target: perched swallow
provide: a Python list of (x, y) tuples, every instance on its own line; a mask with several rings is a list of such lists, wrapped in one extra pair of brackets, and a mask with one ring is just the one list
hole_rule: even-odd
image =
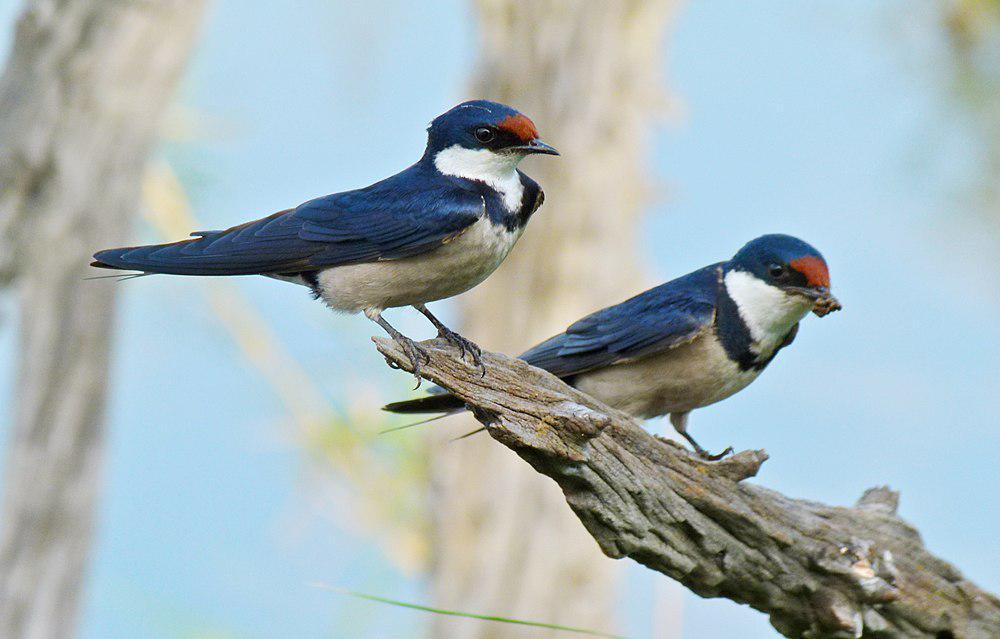
[[(746, 244), (731, 260), (707, 266), (580, 319), (563, 332), (526, 351), (520, 358), (561, 378), (565, 382), (615, 408), (643, 419), (669, 414), (672, 425), (704, 459), (717, 460), (732, 450), (711, 456), (686, 430), (690, 411), (724, 400), (752, 383), (780, 350), (793, 342), (800, 322), (811, 311), (821, 317), (842, 307), (831, 293), (828, 267), (822, 255), (810, 245), (792, 236), (774, 234), (762, 236)], [(389, 404), (384, 409), (395, 413), (449, 413), (464, 410), (461, 400), (437, 388), (427, 397)]]
[(149, 273), (220, 276), (257, 274), (306, 285), (333, 310), (351, 313), (361, 312), (384, 328), (407, 352), (419, 381), (420, 359), (428, 357), (425, 351), (390, 325), (381, 315), (385, 308), (412, 306), (428, 318), (442, 336), (471, 354), (474, 363), (481, 367), (480, 348), (443, 325), (424, 304), (453, 296), (480, 284), (502, 263), (545, 198), (538, 184), (516, 168), (528, 154), (559, 154), (541, 140), (532, 120), (506, 105), (480, 100), (464, 102), (434, 119), (428, 129), (428, 142), (422, 159), (402, 172), (365, 188), (320, 197), (284, 211), (225, 230), (194, 232), (195, 238), (173, 243), (103, 250), (95, 254), (92, 266)]

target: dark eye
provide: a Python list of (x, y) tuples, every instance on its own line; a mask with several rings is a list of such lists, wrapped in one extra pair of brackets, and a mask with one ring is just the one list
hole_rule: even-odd
[(476, 129), (475, 136), (479, 142), (483, 143), (487, 143), (492, 142), (495, 138), (495, 132), (490, 128), (485, 127), (481, 127)]
[(768, 265), (768, 269), (769, 273), (772, 277), (777, 278), (782, 276), (786, 274), (786, 266), (776, 263), (772, 263)]

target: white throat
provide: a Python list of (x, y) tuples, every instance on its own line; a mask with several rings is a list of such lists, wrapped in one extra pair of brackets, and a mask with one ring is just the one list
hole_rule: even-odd
[(759, 352), (771, 352), (778, 346), (794, 325), (804, 317), (811, 310), (813, 303), (802, 296), (788, 293), (763, 281), (750, 273), (732, 270), (725, 274), (724, 282), (727, 292), (736, 304), (740, 316), (746, 324)]
[(523, 188), (516, 166), (523, 158), (524, 154), (501, 154), (485, 149), (469, 149), (456, 144), (438, 152), (434, 157), (434, 166), (444, 174), (483, 182), (500, 193), (505, 206), (510, 213), (518, 212), (521, 205)]

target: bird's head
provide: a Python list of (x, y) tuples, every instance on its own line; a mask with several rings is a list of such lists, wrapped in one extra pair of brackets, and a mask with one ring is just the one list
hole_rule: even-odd
[(534, 124), (529, 118), (512, 108), (499, 103), (482, 100), (475, 100), (461, 103), (433, 120), (428, 129), (428, 140), (425, 158), (431, 160), (443, 173), (475, 179), (495, 179), (497, 175), (512, 172), (523, 158), (531, 154), (559, 155), (555, 149), (542, 141)]
[(735, 302), (740, 314), (755, 340), (774, 343), (781, 339), (810, 311), (821, 317), (842, 307), (831, 293), (829, 270), (823, 257), (815, 248), (803, 241), (787, 235), (771, 234), (753, 240), (740, 249), (724, 268), (724, 285), (729, 296)]
[(804, 300), (812, 305), (812, 309), (819, 317), (841, 309), (841, 305), (831, 293), (829, 271), (825, 260), (818, 250), (798, 238), (781, 234), (770, 234), (755, 239), (745, 245), (730, 262), (733, 270), (746, 273), (765, 285), (779, 290), (787, 296)]

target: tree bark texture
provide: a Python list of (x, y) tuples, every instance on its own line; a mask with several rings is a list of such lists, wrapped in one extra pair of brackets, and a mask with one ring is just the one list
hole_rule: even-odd
[[(646, 152), (654, 121), (667, 110), (660, 69), (665, 56), (663, 47), (675, 0), (595, 2), (560, 0), (481, 0), (475, 3), (479, 24), (480, 58), (470, 97), (484, 97), (512, 105), (536, 121), (543, 138), (561, 150), (561, 158), (528, 159), (522, 168), (541, 184), (547, 198), (505, 264), (481, 286), (458, 300), (463, 332), (481, 344), (516, 353), (559, 330), (584, 313), (617, 301), (642, 288), (641, 265), (637, 257), (639, 224), (648, 193)], [(434, 551), (433, 588), (438, 605), (600, 628), (613, 624), (618, 567), (604, 559), (562, 505), (559, 492), (488, 440), (470, 439), (458, 444), (433, 446)], [(493, 624), (473, 624), (437, 617), (430, 635), (466, 639), (556, 635)]]
[(93, 250), (125, 242), (131, 217), (139, 205), (139, 182), (155, 139), (158, 122), (190, 54), (205, 7), (205, 0), (126, 1), (122, 0), (30, 0), (18, 21), (13, 47), (0, 82), (0, 285), (16, 285), (20, 293), (19, 365), (13, 395), (15, 404), (7, 447), (0, 531), (0, 637), (43, 639), (74, 635), (100, 482), (103, 447), (103, 421), (115, 287), (107, 282), (83, 282)]
[[(898, 495), (886, 488), (870, 488), (853, 507), (836, 507), (790, 497), (743, 481), (755, 475), (768, 456), (762, 450), (744, 451), (716, 463), (705, 462), (676, 443), (649, 435), (636, 420), (570, 387), (548, 373), (503, 355), (484, 353), (487, 375), (483, 377), (442, 340), (423, 342), (432, 357), (421, 373), (463, 399), (490, 435), (560, 487), (567, 503), (605, 554), (613, 558), (627, 557), (678, 581), (701, 597), (724, 597), (767, 613), (773, 626), (785, 637), (809, 639), (861, 638), (984, 639), (1000, 638), (1000, 599), (965, 579), (955, 567), (927, 551), (916, 529), (896, 515)], [(410, 362), (393, 342), (379, 339), (376, 344), (387, 359), (406, 370)], [(535, 531), (527, 526), (521, 533), (529, 537)]]

